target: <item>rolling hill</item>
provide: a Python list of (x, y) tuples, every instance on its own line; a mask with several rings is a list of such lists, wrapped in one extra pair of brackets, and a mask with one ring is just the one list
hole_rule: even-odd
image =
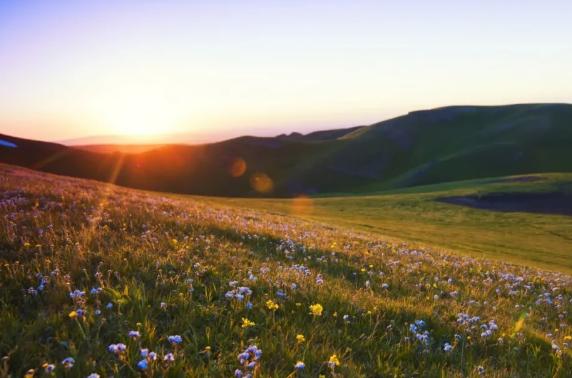
[(569, 151), (572, 140), (572, 104), (520, 104), (503, 106), (455, 106), (415, 112), (368, 126), (316, 132), (305, 135), (293, 134), (274, 137), (241, 137), (217, 143), (198, 145), (170, 145), (139, 153), (98, 153), (55, 144), (32, 141), (1, 135), (0, 139), (17, 147), (0, 146), (0, 161), (58, 174), (114, 182), (122, 186), (168, 192), (222, 196), (293, 196), (301, 194), (363, 193), (386, 189), (407, 187), (452, 181), (530, 173), (572, 172), (572, 155)]

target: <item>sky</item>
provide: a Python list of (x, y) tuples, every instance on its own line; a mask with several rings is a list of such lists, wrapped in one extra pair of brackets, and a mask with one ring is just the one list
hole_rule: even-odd
[(124, 135), (153, 138), (160, 134), (184, 135), (199, 139), (222, 139), (243, 134), (271, 135), (368, 124), (415, 110), (458, 104), (501, 104), (527, 102), (572, 102), (572, 0), (507, 0), (299, 1), (217, 1), (148, 1), (44, 1), (0, 0), (0, 133), (29, 138), (60, 141), (96, 135)]

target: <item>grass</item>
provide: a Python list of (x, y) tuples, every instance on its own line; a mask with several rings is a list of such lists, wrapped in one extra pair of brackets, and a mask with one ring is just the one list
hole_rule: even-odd
[[(534, 376), (567, 377), (572, 368), (570, 316), (572, 309), (572, 280), (568, 275), (444, 253), (388, 242), (376, 233), (249, 208), (226, 205), (222, 200), (170, 197), (110, 186), (94, 182), (53, 176), (0, 165), (0, 376), (129, 377), (227, 377), (231, 376), (278, 377), (411, 377)], [(156, 352), (156, 361), (151, 353), (141, 354), (141, 348)], [(296, 362), (303, 362), (304, 369), (295, 369)]]
[(293, 216), (366, 231), (390, 238), (412, 242), (433, 248), (463, 253), (473, 256), (489, 258), (568, 273), (572, 272), (572, 217), (559, 215), (535, 214), (520, 212), (502, 212), (477, 209), (438, 202), (434, 199), (450, 196), (479, 195), (498, 192), (533, 192), (572, 191), (572, 174), (544, 174), (533, 176), (539, 179), (531, 182), (509, 179), (503, 180), (495, 179), (475, 180), (397, 190), (362, 196), (344, 196), (289, 199), (209, 199), (214, 203), (267, 210), (277, 214)]

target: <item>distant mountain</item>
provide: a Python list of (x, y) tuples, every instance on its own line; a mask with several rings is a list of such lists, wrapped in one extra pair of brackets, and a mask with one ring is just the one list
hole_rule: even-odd
[(293, 134), (274, 137), (240, 137), (222, 142), (200, 145), (167, 145), (148, 151), (128, 154), (87, 151), (51, 143), (38, 142), (0, 135), (0, 161), (54, 173), (106, 181), (112, 180), (120, 185), (151, 190), (210, 195), (237, 196), (288, 196), (304, 194), (369, 191), (467, 179), (542, 172), (572, 172), (572, 104), (521, 104), (502, 106), (454, 106), (415, 112), (368, 126), (316, 132), (305, 135)]
[(136, 153), (140, 153), (150, 151), (164, 146), (164, 144), (90, 144), (86, 145), (73, 145), (73, 148), (88, 151), (102, 153), (129, 153), (131, 154)]
[(214, 133), (210, 133), (206, 132), (178, 133), (170, 134), (148, 135), (137, 136), (127, 135), (99, 135), (63, 140), (56, 142), (69, 146), (75, 146), (104, 145), (108, 146), (113, 145), (130, 145), (145, 144), (149, 145), (153, 144), (157, 145), (174, 144), (198, 144), (211, 143), (216, 141), (225, 140), (224, 133), (220, 132), (218, 134)]

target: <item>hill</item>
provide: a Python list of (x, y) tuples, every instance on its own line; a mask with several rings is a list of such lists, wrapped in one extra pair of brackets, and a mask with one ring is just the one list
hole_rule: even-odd
[(120, 153), (129, 154), (140, 153), (150, 151), (165, 146), (162, 144), (89, 144), (87, 145), (74, 145), (73, 148), (92, 152), (101, 153)]
[(18, 148), (0, 147), (0, 161), (54, 173), (114, 182), (129, 187), (169, 192), (224, 196), (291, 196), (302, 194), (328, 194), (340, 192), (366, 193), (378, 190), (488, 177), (533, 173), (572, 172), (572, 158), (568, 150), (572, 142), (572, 104), (523, 104), (504, 106), (456, 106), (415, 112), (369, 126), (318, 132), (305, 135), (284, 135), (276, 137), (241, 137), (218, 143), (191, 146), (171, 145), (139, 153), (93, 153), (59, 145), (30, 141), (4, 136), (0, 139), (17, 144)]
[(269, 377), (349, 377), (396, 376), (461, 377), (568, 376), (572, 368), (571, 347), (572, 279), (566, 275), (498, 262), (445, 254), (403, 243), (393, 243), (371, 233), (349, 227), (304, 220), (299, 217), (224, 205), (221, 199), (192, 197), (176, 198), (0, 165), (0, 353), (3, 357), (0, 372), (2, 376), (47, 375), (82, 377), (90, 375), (131, 377), (148, 376)]
[(405, 240), (436, 249), (558, 271), (572, 273), (572, 174), (538, 174), (532, 175), (473, 180), (423, 186), (358, 195), (295, 198), (291, 199), (237, 199), (231, 198), (209, 199), (217, 204), (231, 205), (241, 209), (258, 209), (286, 216), (292, 216), (365, 231), (387, 239)]

